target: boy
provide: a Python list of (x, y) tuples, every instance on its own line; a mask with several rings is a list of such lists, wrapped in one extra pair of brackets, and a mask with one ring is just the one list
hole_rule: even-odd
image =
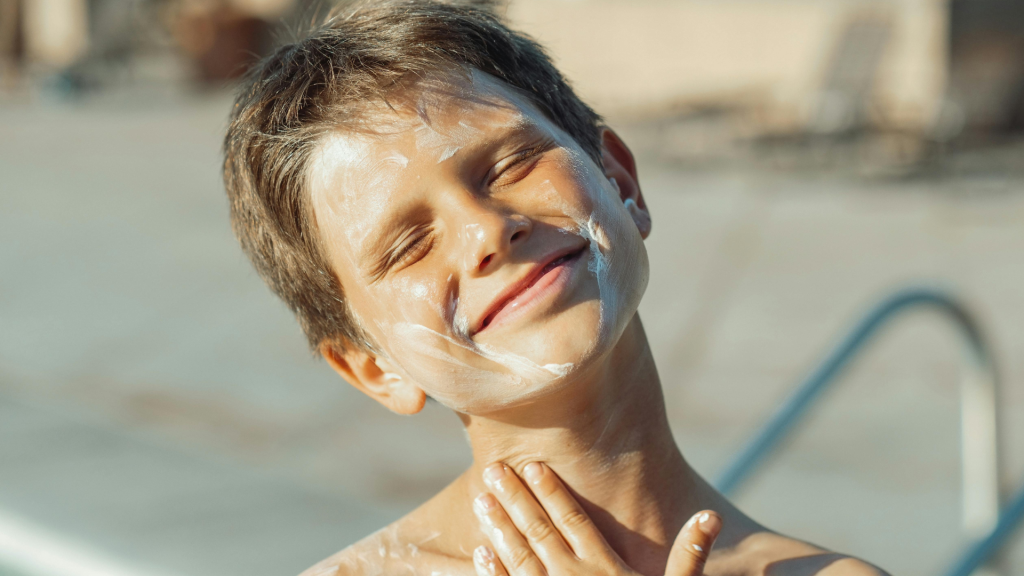
[(658, 375), (636, 310), (646, 286), (648, 263), (643, 241), (652, 228), (630, 150), (570, 88), (536, 43), (506, 27), (489, 9), (423, 0), (365, 2), (329, 20), (305, 40), (283, 48), (254, 68), (235, 106), (225, 145), (225, 176), (235, 232), (263, 278), (294, 311), (311, 344), (345, 380), (398, 414), (415, 414), (430, 396), (459, 414), (471, 442), (475, 464), (461, 477), (406, 518), (310, 569), (309, 574), (481, 574), (517, 576), (587, 574), (791, 574), (864, 575), (880, 573), (865, 563), (770, 532), (744, 515), (705, 483), (685, 462), (669, 431)]

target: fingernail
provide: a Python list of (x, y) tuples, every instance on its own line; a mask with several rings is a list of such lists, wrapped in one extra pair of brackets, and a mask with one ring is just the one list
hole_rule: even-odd
[(504, 477), (505, 473), (505, 466), (502, 464), (492, 464), (486, 468), (483, 474), (484, 480), (488, 485), (495, 483)]
[(721, 528), (722, 524), (720, 517), (716, 514), (712, 514), (705, 512), (700, 517), (698, 520), (698, 527), (704, 534), (712, 538), (717, 536)]
[(481, 575), (493, 575), (496, 573), (495, 562), (495, 557), (492, 551), (486, 546), (479, 546), (474, 551), (473, 555), (474, 563), (477, 569), (477, 573)]
[(543, 471), (542, 465), (533, 461), (527, 465), (524, 470), (524, 475), (527, 480), (533, 483), (535, 483), (539, 481)]
[(692, 527), (696, 522), (700, 514), (696, 514), (690, 518), (685, 524), (683, 528), (684, 529), (688, 529)]
[(496, 506), (497, 502), (491, 493), (482, 493), (475, 498), (474, 503), (474, 509), (481, 514), (486, 514)]
[(493, 561), (495, 558), (493, 551), (487, 546), (482, 545), (475, 548), (474, 555), (482, 560), (482, 561), (487, 562)]

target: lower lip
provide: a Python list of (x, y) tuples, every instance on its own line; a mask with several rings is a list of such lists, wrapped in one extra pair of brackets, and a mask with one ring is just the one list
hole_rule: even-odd
[(560, 293), (567, 287), (571, 279), (573, 266), (579, 261), (583, 251), (581, 250), (548, 269), (527, 289), (503, 307), (490, 321), (484, 329), (491, 329), (499, 325), (507, 323), (529, 312), (549, 296)]

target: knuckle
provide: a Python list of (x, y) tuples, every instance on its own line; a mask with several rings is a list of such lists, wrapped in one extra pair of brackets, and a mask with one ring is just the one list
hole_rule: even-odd
[(529, 523), (524, 530), (524, 534), (531, 542), (537, 542), (545, 540), (551, 537), (554, 533), (553, 527), (546, 520), (538, 519)]
[(519, 571), (526, 567), (532, 561), (533, 553), (529, 549), (522, 547), (516, 547), (509, 550), (509, 567), (513, 571)]
[(560, 523), (568, 529), (578, 529), (586, 526), (590, 524), (590, 518), (580, 510), (572, 510), (562, 515)]

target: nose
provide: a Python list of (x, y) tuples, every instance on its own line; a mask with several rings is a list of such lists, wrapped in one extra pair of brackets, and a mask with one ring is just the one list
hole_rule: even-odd
[(509, 257), (516, 247), (528, 238), (532, 230), (532, 222), (524, 216), (491, 206), (474, 198), (465, 200), (459, 208), (460, 215), (457, 234), (463, 244), (463, 268), (466, 273), (473, 275), (485, 275), (496, 268)]

